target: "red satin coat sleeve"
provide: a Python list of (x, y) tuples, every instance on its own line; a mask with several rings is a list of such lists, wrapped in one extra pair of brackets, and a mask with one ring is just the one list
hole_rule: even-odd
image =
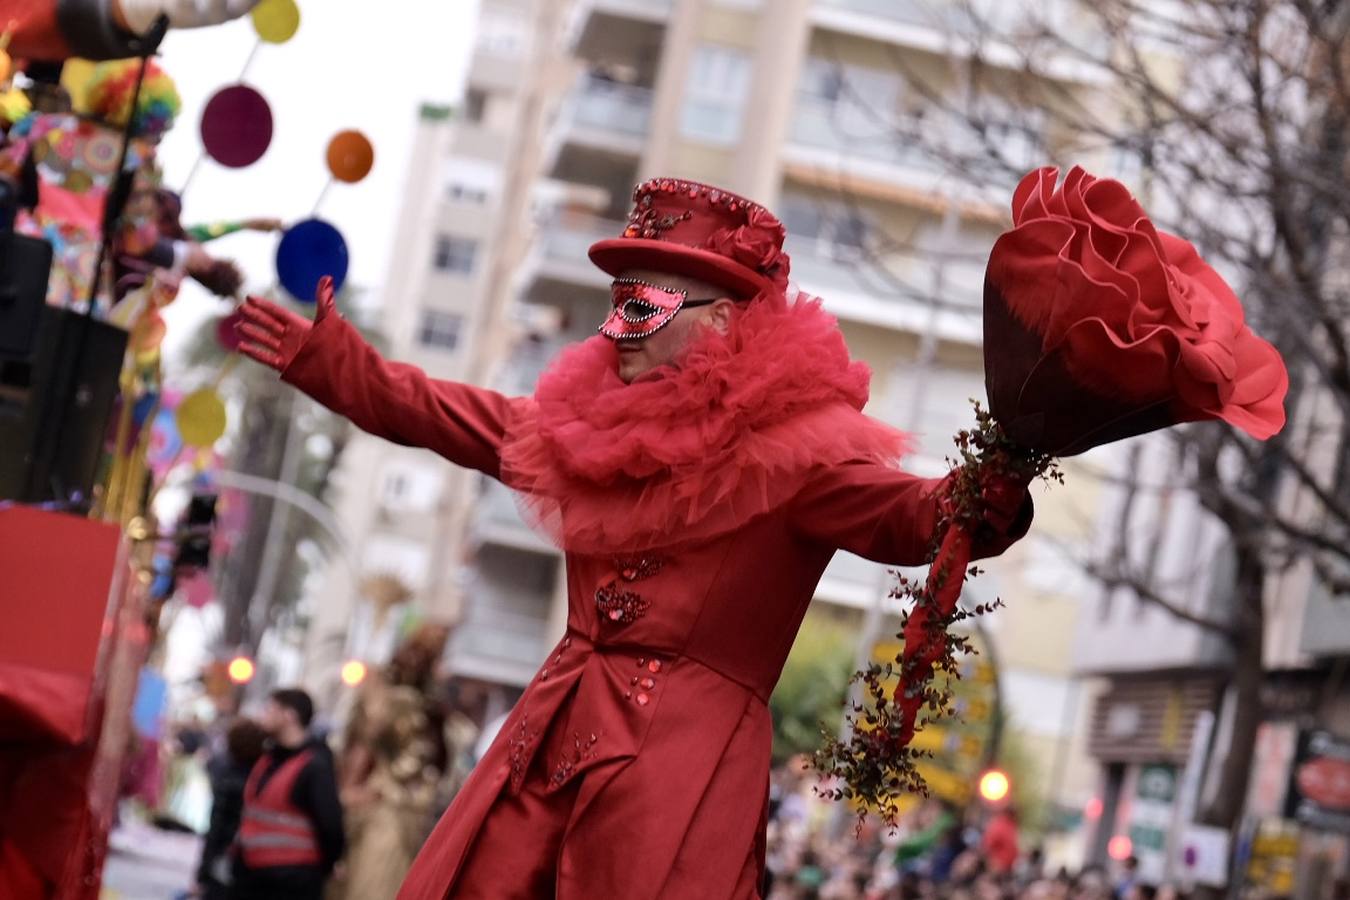
[[(818, 469), (794, 498), (788, 516), (795, 531), (803, 538), (889, 565), (910, 566), (923, 565), (934, 548), (939, 517), (939, 504), (947, 478), (929, 479), (873, 463), (859, 462)], [(1027, 532), (1032, 518), (1032, 504), (1028, 494), (1012, 527), (1002, 534), (987, 524), (977, 530), (973, 558), (999, 555)]]
[(401, 445), (427, 448), (457, 464), (499, 478), (501, 441), (516, 402), (496, 392), (456, 382), (433, 379), (414, 365), (385, 361), (346, 320), (332, 315), (315, 326), (292, 362), (282, 371), (282, 378), (330, 409), (346, 417), (363, 430)]

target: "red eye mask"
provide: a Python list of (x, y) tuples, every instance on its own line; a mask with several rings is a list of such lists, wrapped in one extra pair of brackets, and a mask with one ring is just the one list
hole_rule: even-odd
[(664, 288), (634, 279), (616, 279), (612, 285), (612, 311), (598, 329), (601, 334), (616, 340), (640, 340), (650, 336), (670, 322), (681, 309), (705, 305), (715, 302), (718, 298), (688, 300), (686, 292)]

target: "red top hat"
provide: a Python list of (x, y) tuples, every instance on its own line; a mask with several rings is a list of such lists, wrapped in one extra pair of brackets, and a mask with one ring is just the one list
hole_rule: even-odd
[(654, 178), (634, 188), (634, 208), (622, 237), (599, 241), (591, 246), (588, 257), (600, 268), (615, 277), (630, 269), (650, 269), (693, 277), (726, 288), (744, 300), (763, 292), (783, 291), (786, 287), (790, 262), (782, 247), (786, 232), (781, 222), (762, 206), (737, 195), (714, 187), (682, 179)]

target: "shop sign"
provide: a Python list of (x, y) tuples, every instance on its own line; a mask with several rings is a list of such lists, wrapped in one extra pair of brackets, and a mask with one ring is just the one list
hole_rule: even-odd
[(1300, 734), (1289, 786), (1286, 810), (1288, 816), (1314, 829), (1330, 831), (1350, 832), (1350, 741), (1322, 731), (1305, 731)]

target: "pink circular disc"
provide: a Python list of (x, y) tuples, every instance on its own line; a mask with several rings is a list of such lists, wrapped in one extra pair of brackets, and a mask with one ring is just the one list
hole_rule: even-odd
[(222, 165), (233, 168), (241, 168), (253, 164), (266, 152), (273, 134), (273, 122), (271, 110), (266, 100), (257, 90), (242, 84), (222, 88), (214, 94), (203, 111), (200, 126), (201, 139), (208, 155)]

